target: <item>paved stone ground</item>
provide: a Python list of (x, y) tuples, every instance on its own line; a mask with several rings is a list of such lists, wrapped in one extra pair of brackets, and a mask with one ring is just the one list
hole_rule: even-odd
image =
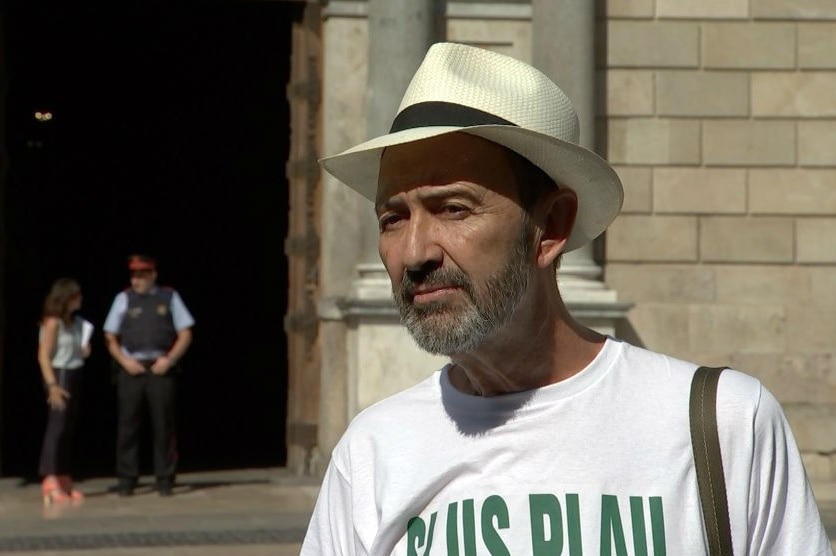
[(160, 498), (152, 487), (153, 478), (143, 478), (134, 496), (123, 499), (117, 496), (113, 478), (94, 479), (78, 484), (86, 496), (81, 504), (43, 509), (38, 484), (23, 484), (13, 479), (0, 479), (0, 553), (18, 556), (105, 556), (193, 556), (228, 556), (297, 555), (319, 486), (311, 479), (292, 476), (284, 469), (256, 469), (179, 475), (173, 497)]
[[(318, 483), (309, 478), (296, 477), (283, 469), (253, 469), (189, 474), (180, 476), (172, 497), (163, 499), (153, 491), (151, 478), (144, 478), (133, 498), (119, 498), (115, 492), (115, 481), (111, 478), (88, 480), (79, 485), (87, 495), (80, 505), (44, 511), (40, 499), (39, 484), (22, 484), (16, 479), (0, 479), (0, 555), (16, 556), (297, 556), (318, 489)], [(836, 549), (836, 482), (813, 485), (824, 523)]]

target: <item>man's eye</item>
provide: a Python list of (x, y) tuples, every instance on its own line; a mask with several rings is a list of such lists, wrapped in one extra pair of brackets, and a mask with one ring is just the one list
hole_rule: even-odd
[(442, 206), (442, 212), (449, 215), (454, 216), (459, 216), (464, 214), (468, 212), (467, 207), (457, 204), (448, 204)]
[(397, 214), (385, 214), (379, 217), (379, 226), (381, 230), (384, 230), (390, 228), (395, 225), (402, 220), (401, 216)]

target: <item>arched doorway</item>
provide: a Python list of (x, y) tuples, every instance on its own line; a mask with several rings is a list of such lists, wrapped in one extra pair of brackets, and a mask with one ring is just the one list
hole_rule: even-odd
[[(86, 373), (83, 411), (78, 440), (77, 472), (81, 477), (112, 474), (115, 433), (115, 399), (100, 329), (113, 296), (127, 283), (123, 257), (133, 251), (151, 252), (160, 260), (160, 281), (176, 287), (196, 317), (195, 342), (185, 360), (179, 400), (179, 436), (182, 470), (284, 465), (286, 457), (287, 343), (282, 322), (287, 309), (288, 269), (283, 247), (288, 228), (288, 198), (285, 168), (289, 147), (289, 109), (285, 90), (289, 74), (292, 23), (300, 18), (304, 4), (297, 2), (213, 1), (185, 6), (172, 1), (125, 8), (117, 3), (94, 8), (35, 0), (9, 0), (5, 17), (8, 77), (6, 138), (9, 166), (5, 181), (5, 327), (2, 372), (0, 475), (33, 476), (36, 472), (45, 412), (35, 357), (40, 301), (54, 277), (71, 274), (80, 280), (86, 297), (82, 313), (98, 327)], [(39, 125), (31, 116), (35, 109), (52, 111), (53, 121)], [(146, 468), (151, 461), (148, 442), (143, 452)]]

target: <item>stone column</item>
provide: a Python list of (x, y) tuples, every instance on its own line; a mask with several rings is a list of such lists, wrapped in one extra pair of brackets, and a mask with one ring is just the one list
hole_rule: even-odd
[[(443, 13), (443, 0), (367, 0), (369, 41), (368, 64), (368, 85), (365, 104), (367, 137), (371, 138), (387, 133), (401, 100), (413, 74), (418, 67), (430, 45), (440, 38), (441, 17)], [(385, 288), (384, 299), (389, 298), (389, 282), (378, 256), (377, 245), (378, 229), (371, 204), (367, 215), (363, 215), (362, 260), (357, 266), (358, 278), (353, 285), (353, 296), (360, 299), (381, 298), (380, 288)]]
[[(368, 85), (366, 99), (366, 128), (368, 139), (387, 133), (405, 91), (413, 74), (420, 64), (429, 46), (438, 39), (440, 2), (436, 0), (368, 0), (369, 51), (368, 56)], [(377, 239), (378, 233), (375, 221), (371, 219), (364, 229), (364, 264), (378, 265)]]
[[(380, 260), (377, 247), (378, 229), (373, 207), (370, 202), (360, 215), (362, 229), (361, 238), (362, 244), (361, 255), (350, 291), (341, 308), (349, 327), (348, 346), (349, 369), (347, 403), (350, 416), (377, 399), (417, 381), (442, 363), (419, 350), (401, 324), (392, 298), (390, 281)], [(387, 133), (408, 84), (431, 44), (443, 38), (442, 26), (445, 9), (445, 0), (367, 0), (368, 38), (368, 83), (365, 102), (366, 120), (366, 136), (370, 138)]]
[[(580, 145), (597, 152), (595, 137), (595, 40), (596, 32), (595, 9), (596, 2), (571, 0), (532, 0), (532, 63), (556, 82), (571, 100), (578, 114), (580, 125)], [(614, 334), (616, 320), (624, 316), (627, 306), (616, 303), (616, 292), (608, 289), (602, 280), (602, 270), (594, 258), (594, 242), (564, 255), (559, 273), (562, 296), (575, 317), (604, 333)]]

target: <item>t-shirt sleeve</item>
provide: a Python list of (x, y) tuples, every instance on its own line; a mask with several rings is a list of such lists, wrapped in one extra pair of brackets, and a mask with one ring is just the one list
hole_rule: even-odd
[(367, 554), (364, 550), (358, 549), (353, 528), (352, 498), (350, 481), (340, 470), (333, 457), (322, 482), (315, 506), (303, 543), (300, 556), (359, 556)]
[[(774, 556), (790, 554), (821, 555), (833, 555), (832, 548), (826, 534), (802, 459), (790, 426), (778, 401), (764, 386), (760, 387), (760, 398), (754, 416), (754, 436), (749, 508), (750, 517), (748, 546), (745, 553), (766, 556)], [(731, 495), (729, 501), (730, 505), (737, 503)]]
[(191, 314), (182, 300), (178, 292), (173, 291), (170, 306), (172, 320), (175, 330), (179, 331), (193, 326), (195, 322)]
[(118, 335), (122, 320), (128, 305), (128, 298), (126, 292), (121, 292), (116, 295), (103, 325), (103, 331)]

